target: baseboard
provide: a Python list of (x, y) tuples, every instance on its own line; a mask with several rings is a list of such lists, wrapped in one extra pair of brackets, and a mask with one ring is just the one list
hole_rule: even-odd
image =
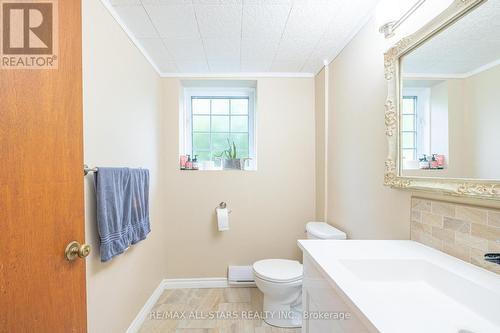
[[(135, 318), (125, 333), (134, 333), (138, 332), (154, 306), (162, 294), (164, 290), (173, 289), (183, 289), (206, 288), (219, 288), (236, 287), (236, 285), (229, 285), (227, 278), (191, 278), (187, 279), (166, 279), (162, 280), (158, 287), (155, 289)], [(237, 285), (240, 286), (254, 286), (256, 285), (251, 283), (244, 285)]]
[(225, 288), (229, 287), (228, 283), (227, 278), (187, 278), (185, 279), (166, 279), (162, 281), (165, 290), (172, 289), (181, 289), (202, 288)]
[(153, 292), (139, 312), (129, 327), (126, 331), (126, 333), (135, 333), (139, 331), (142, 325), (158, 300), (161, 296), (165, 289), (164, 284), (164, 279)]

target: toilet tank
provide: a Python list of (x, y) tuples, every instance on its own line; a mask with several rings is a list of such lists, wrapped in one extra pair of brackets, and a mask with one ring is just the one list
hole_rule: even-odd
[(306, 231), (308, 239), (327, 239), (344, 240), (347, 238), (345, 233), (324, 222), (310, 222), (306, 224)]

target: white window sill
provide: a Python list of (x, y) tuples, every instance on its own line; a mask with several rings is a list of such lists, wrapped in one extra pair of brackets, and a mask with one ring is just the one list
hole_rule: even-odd
[(235, 169), (226, 169), (218, 168), (214, 168), (212, 169), (179, 169), (180, 171), (187, 172), (240, 172), (257, 171), (257, 169), (255, 168)]

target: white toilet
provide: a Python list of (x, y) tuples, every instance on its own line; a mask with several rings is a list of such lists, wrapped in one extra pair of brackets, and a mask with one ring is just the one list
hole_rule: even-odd
[[(253, 263), (254, 278), (257, 286), (264, 295), (264, 300), (263, 309), (265, 322), (271, 325), (281, 327), (301, 327), (302, 323), (302, 282), (303, 268), (301, 263), (295, 260), (275, 259), (266, 259)], [(306, 224), (307, 239), (332, 239), (345, 240), (347, 235), (343, 232), (323, 222), (310, 222)]]

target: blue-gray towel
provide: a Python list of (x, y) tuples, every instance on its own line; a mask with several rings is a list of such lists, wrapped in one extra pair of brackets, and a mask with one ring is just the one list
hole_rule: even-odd
[(144, 239), (150, 231), (149, 210), (149, 171), (146, 169), (112, 168), (99, 167), (97, 172), (94, 174), (97, 200), (97, 223), (100, 240), (100, 249), (101, 261), (105, 262), (109, 260), (113, 257), (122, 253), (130, 246)]

